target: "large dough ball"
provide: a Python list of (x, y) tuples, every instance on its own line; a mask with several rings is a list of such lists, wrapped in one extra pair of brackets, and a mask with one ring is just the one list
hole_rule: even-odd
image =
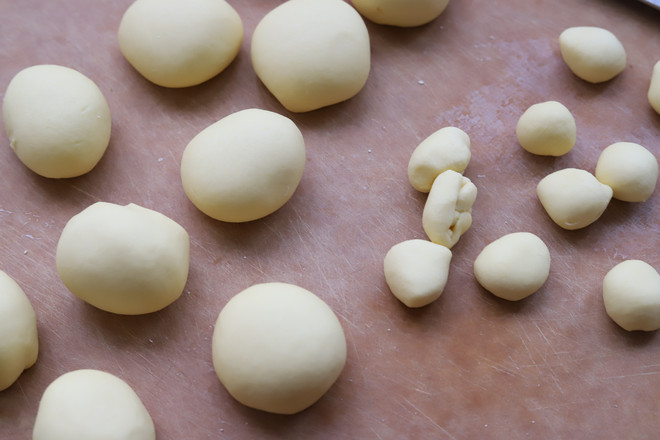
[(220, 312), (215, 327), (212, 344), (213, 363), (219, 379), (233, 397), (245, 405), (265, 411), (282, 414), (292, 414), (302, 411), (320, 399), (336, 380), (344, 367), (346, 359), (346, 340), (340, 323), (330, 308), (314, 294), (298, 286), (282, 283), (267, 283), (252, 286), (233, 297)]
[(658, 178), (658, 162), (653, 154), (649, 150), (638, 144), (630, 142), (617, 142), (604, 149), (599, 156), (595, 172), (596, 178), (613, 189), (613, 198), (628, 202), (642, 202), (647, 200), (654, 192)]
[(368, 19), (379, 24), (407, 27), (419, 26), (428, 23), (436, 18), (444, 11), (450, 0), (351, 0), (356, 10)]
[(561, 55), (568, 67), (575, 75), (584, 80), (593, 83), (599, 83), (607, 81), (615, 77), (625, 69), (627, 56), (624, 47), (615, 35), (608, 30), (602, 28), (590, 26), (579, 26), (566, 29), (560, 35), (559, 40)]
[(291, 198), (302, 177), (305, 161), (305, 146), (301, 132), (291, 120), (274, 112), (257, 109), (248, 109), (232, 114), (209, 126), (192, 139), (184, 151), (181, 162), (181, 177), (184, 190), (194, 205), (204, 213), (215, 219), (228, 222), (245, 222), (263, 217), (277, 210)]
[(99, 202), (92, 205), (70, 219), (63, 230), (57, 246), (56, 257), (57, 270), (66, 287), (76, 296), (96, 307), (113, 313), (133, 315), (153, 312), (161, 309), (172, 303), (181, 295), (187, 279), (189, 264), (189, 236), (181, 226), (161, 213), (133, 204), (122, 206), (110, 203)]
[(109, 373), (96, 370), (76, 370), (64, 374), (53, 381), (46, 389), (41, 399), (33, 431), (33, 440), (156, 440), (155, 429), (152, 419), (138, 396), (128, 384), (119, 378)]
[(126, 11), (121, 21), (118, 33), (119, 46), (123, 54), (132, 66), (146, 78), (157, 85), (176, 88), (197, 85), (217, 75), (231, 63), (238, 53), (243, 39), (243, 26), (238, 14), (225, 0), (136, 0)]
[(24, 370), (30, 367), (36, 362), (38, 354), (38, 341), (36, 315), (26, 295), (17, 283), (4, 272), (0, 271), (0, 391), (9, 387), (15, 382)]
[(342, 0), (290, 0), (281, 4), (264, 16), (255, 29), (252, 37), (251, 50), (252, 63), (259, 78), (284, 107), (293, 112), (303, 112), (313, 110), (347, 100), (357, 94), (365, 85), (370, 69), (370, 47), (368, 31), (360, 15), (350, 6)]
[(528, 152), (539, 155), (560, 156), (569, 152), (573, 147), (576, 141), (577, 131), (575, 120), (570, 111), (562, 104), (556, 101), (549, 101), (531, 105), (521, 116), (516, 127), (516, 136), (521, 146)]
[(50, 178), (66, 178), (79, 176), (92, 170), (102, 157), (109, 143), (111, 128), (110, 110), (102, 93), (93, 81), (77, 71), (66, 67), (54, 65), (37, 65), (22, 70), (11, 80), (5, 94), (3, 105), (3, 118), (10, 145), (22, 163), (39, 175)]

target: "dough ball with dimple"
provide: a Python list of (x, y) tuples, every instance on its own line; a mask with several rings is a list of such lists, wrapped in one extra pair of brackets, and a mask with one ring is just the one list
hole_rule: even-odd
[(567, 168), (555, 172), (543, 178), (537, 185), (537, 194), (540, 201), (547, 213), (556, 224), (567, 230), (579, 229), (590, 225), (600, 217), (610, 202), (613, 193), (612, 188), (598, 181), (594, 175), (584, 170), (572, 168)]
[(0, 391), (9, 387), (15, 382), (25, 369), (29, 368), (36, 362), (38, 354), (38, 340), (36, 316), (28, 298), (18, 284), (4, 272), (0, 270)]
[(147, 410), (134, 390), (123, 380), (107, 372), (97, 370), (86, 369), (71, 371), (60, 376), (47, 387), (41, 398), (33, 430), (33, 440), (155, 440), (156, 436), (153, 422)]
[(212, 355), (214, 367), (219, 379), (233, 397), (244, 405), (264, 411), (281, 414), (292, 414), (302, 411), (320, 399), (333, 384), (341, 373), (346, 361), (346, 342), (343, 330), (337, 317), (326, 303), (309, 291), (294, 285), (282, 283), (266, 283), (251, 286), (233, 297), (220, 312), (215, 325), (212, 342)]
[(566, 28), (560, 35), (559, 42), (561, 54), (568, 67), (575, 75), (584, 80), (593, 83), (600, 83), (610, 80), (622, 72), (626, 66), (626, 53), (624, 47), (615, 35), (608, 30), (601, 28), (588, 26)]
[(620, 326), (626, 330), (631, 331), (638, 330), (653, 331), (660, 328), (660, 274), (649, 264), (640, 260), (628, 260), (618, 264), (607, 273), (603, 281), (603, 298), (607, 314)]
[(305, 161), (305, 147), (302, 135), (296, 125), (288, 118), (273, 112), (257, 109), (248, 109), (232, 114), (209, 126), (192, 139), (184, 151), (181, 163), (181, 177), (184, 190), (194, 205), (204, 213), (215, 219), (228, 222), (245, 222), (261, 218), (274, 212), (286, 203), (292, 196), (302, 177)]
[(350, 0), (355, 9), (368, 19), (379, 24), (390, 25), (402, 27), (410, 27), (419, 26), (430, 22), (436, 18), (444, 11), (450, 0)]
[(118, 34), (119, 46), (124, 56), (133, 67), (148, 80), (160, 86), (177, 88), (197, 85), (217, 75), (231, 63), (238, 53), (243, 39), (243, 29), (242, 22), (237, 12), (225, 0), (136, 0), (125, 12), (120, 23)]
[(252, 36), (251, 51), (252, 62), (256, 73), (267, 88), (284, 107), (293, 112), (306, 112), (347, 100), (357, 94), (366, 83), (370, 69), (370, 45), (368, 31), (360, 15), (349, 5), (341, 0), (290, 0), (281, 4), (268, 13), (257, 25)]
[(526, 232), (516, 232), (501, 237), (487, 245), (476, 258), (474, 264), (474, 274), (480, 285), (496, 296), (511, 301), (517, 301), (527, 297), (537, 291), (546, 281), (549, 275), (551, 259), (549, 251), (544, 242), (536, 235)]
[(638, 144), (630, 142), (617, 142), (604, 149), (599, 156), (595, 172), (596, 178), (613, 189), (613, 198), (628, 202), (644, 202), (651, 196), (655, 189), (658, 177), (658, 162), (653, 154), (649, 150)]
[(22, 163), (37, 174), (50, 178), (68, 178), (82, 175), (92, 170), (104, 155), (110, 140), (111, 126), (110, 110), (103, 94), (93, 81), (74, 69), (56, 65), (37, 65), (22, 70), (10, 81), (4, 97), (3, 108), (3, 118), (10, 145)]
[(651, 78), (647, 95), (649, 103), (654, 110), (660, 115), (660, 60), (654, 66), (652, 72)]
[(575, 120), (570, 111), (562, 104), (556, 101), (548, 101), (531, 105), (521, 116), (517, 124), (516, 131), (517, 138), (521, 146), (528, 152), (539, 155), (558, 156), (568, 153), (573, 147), (576, 141), (576, 125)]
[(182, 226), (161, 213), (133, 204), (124, 206), (103, 202), (97, 202), (71, 218), (62, 231), (56, 250), (56, 266), (62, 281), (73, 294), (97, 308), (113, 313), (132, 315), (154, 312), (168, 306), (180, 296), (187, 280), (189, 264), (189, 236)]

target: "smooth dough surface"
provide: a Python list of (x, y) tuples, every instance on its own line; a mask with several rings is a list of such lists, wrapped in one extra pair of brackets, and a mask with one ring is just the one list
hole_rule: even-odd
[(647, 95), (649, 103), (654, 110), (660, 115), (660, 60), (654, 66), (652, 72), (651, 78)]
[(577, 132), (575, 120), (570, 111), (562, 104), (556, 101), (548, 101), (530, 106), (521, 116), (517, 124), (516, 131), (517, 138), (521, 146), (528, 152), (539, 155), (554, 156), (560, 156), (569, 152), (575, 144)]
[(649, 150), (638, 144), (630, 142), (617, 142), (604, 149), (599, 156), (595, 172), (596, 178), (613, 189), (613, 198), (628, 202), (644, 202), (654, 193), (658, 177), (658, 162), (654, 155)]
[(639, 260), (628, 260), (618, 264), (607, 273), (603, 281), (603, 299), (607, 314), (621, 327), (629, 331), (639, 330), (646, 331), (653, 331), (660, 328), (660, 274), (646, 262)]
[(68, 178), (82, 175), (92, 170), (101, 159), (109, 144), (111, 129), (111, 119), (110, 110), (103, 94), (93, 81), (74, 69), (56, 65), (36, 65), (20, 71), (9, 83), (3, 100), (3, 118), (10, 145), (22, 163), (37, 174), (50, 178)]
[(402, 27), (410, 27), (419, 26), (430, 22), (436, 18), (444, 11), (450, 0), (350, 0), (355, 9), (368, 19), (379, 24), (390, 25)]
[(4, 272), (0, 270), (0, 391), (10, 387), (18, 378), (24, 370), (34, 365), (38, 356), (38, 340), (36, 316), (33, 308), (28, 298), (18, 284)]
[(231, 63), (239, 52), (244, 33), (241, 19), (237, 12), (225, 0), (136, 0), (124, 13), (118, 31), (118, 40), (121, 51), (130, 64), (148, 80), (160, 86), (177, 88), (197, 85), (217, 75)]
[(476, 258), (474, 264), (474, 273), (479, 284), (494, 295), (507, 300), (514, 301), (520, 300), (536, 292), (546, 281), (549, 275), (551, 258), (548, 248), (538, 236), (528, 232), (516, 232), (501, 237), (487, 245)]
[(96, 307), (112, 313), (133, 315), (153, 312), (161, 309), (172, 303), (181, 295), (187, 279), (189, 264), (189, 236), (181, 226), (161, 213), (133, 204), (124, 206), (98, 201), (70, 219), (64, 227), (57, 246), (56, 255), (57, 270), (64, 284), (76, 296)]
[(293, 112), (306, 112), (347, 100), (357, 94), (366, 83), (370, 69), (370, 45), (368, 31), (360, 15), (349, 5), (341, 0), (289, 0), (272, 9), (258, 24), (253, 33), (251, 45), (251, 58), (256, 74), (268, 89), (285, 108)]
[(590, 26), (581, 26), (566, 29), (560, 34), (559, 41), (561, 54), (568, 67), (575, 75), (584, 80), (593, 83), (606, 82), (619, 74), (626, 68), (626, 53), (624, 47), (615, 35), (608, 30), (602, 28)]
[(46, 388), (40, 402), (33, 431), (33, 440), (152, 440), (156, 438), (154, 424), (147, 410), (133, 389), (121, 379), (109, 373), (97, 370), (75, 370), (59, 376)]
[(286, 203), (293, 195), (302, 177), (305, 163), (305, 147), (302, 133), (291, 120), (274, 112), (257, 109), (247, 109), (230, 115), (211, 125), (194, 137), (184, 150), (181, 162), (181, 177), (184, 190), (193, 204), (204, 213), (215, 219), (228, 222), (244, 222), (258, 219), (274, 212)]
[(292, 414), (302, 411), (320, 399), (338, 378), (346, 362), (346, 342), (343, 330), (336, 316), (326, 303), (312, 293), (298, 286), (282, 283), (264, 283), (249, 287), (232, 298), (221, 311), (216, 322), (212, 343), (212, 356), (215, 369), (219, 379), (233, 397), (244, 405), (264, 411), (281, 414)]

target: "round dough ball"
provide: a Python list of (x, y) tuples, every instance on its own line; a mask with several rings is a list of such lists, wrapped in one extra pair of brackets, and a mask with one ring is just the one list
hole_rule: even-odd
[(480, 285), (496, 296), (511, 301), (518, 301), (537, 291), (546, 281), (549, 275), (551, 259), (549, 251), (544, 242), (536, 235), (526, 232), (517, 232), (505, 235), (487, 245), (477, 257), (474, 263), (474, 274)]
[(128, 384), (119, 378), (109, 373), (96, 370), (76, 370), (64, 374), (56, 379), (46, 388), (40, 402), (33, 432), (32, 440), (156, 440), (155, 429), (152, 419), (138, 396)]
[(570, 111), (562, 104), (556, 101), (548, 101), (530, 106), (522, 115), (517, 123), (516, 132), (517, 138), (521, 146), (528, 152), (539, 155), (554, 156), (560, 156), (569, 152), (573, 147), (576, 141), (576, 125), (575, 120)]
[(600, 83), (612, 79), (624, 70), (626, 66), (626, 53), (624, 47), (613, 33), (603, 28), (586, 26), (567, 28), (560, 34), (559, 41), (561, 54), (568, 67), (575, 75), (584, 80), (593, 83)]
[(187, 280), (189, 264), (189, 236), (181, 226), (161, 213), (133, 204), (122, 206), (110, 203), (99, 202), (92, 205), (70, 219), (62, 231), (56, 250), (56, 263), (58, 272), (64, 284), (73, 294), (97, 308), (113, 313), (132, 315), (150, 313), (168, 306), (180, 296)]
[(346, 359), (346, 341), (341, 325), (333, 311), (316, 295), (298, 286), (282, 283), (267, 283), (254, 285), (234, 296), (221, 311), (216, 322), (212, 343), (212, 354), (214, 367), (219, 379), (233, 397), (244, 405), (264, 411), (281, 414), (292, 414), (302, 411), (320, 399), (336, 380), (344, 367)]
[(660, 60), (654, 66), (652, 71), (651, 80), (649, 85), (649, 89), (647, 95), (649, 103), (654, 110), (660, 115)]
[(628, 202), (642, 202), (647, 200), (654, 192), (658, 176), (658, 163), (654, 155), (648, 150), (639, 144), (628, 142), (619, 142), (611, 145), (603, 150), (598, 160), (595, 172), (595, 176), (600, 182), (609, 186), (613, 189), (613, 198)]
[(279, 114), (259, 109), (247, 109), (230, 115), (211, 125), (194, 137), (184, 150), (181, 163), (181, 177), (184, 190), (191, 202), (204, 213), (215, 219), (228, 222), (245, 222), (261, 218), (276, 211), (292, 197), (302, 177), (305, 161), (305, 146), (301, 132), (291, 120)]
[(644, 261), (636, 260), (627, 260), (617, 265), (606, 274), (603, 281), (603, 297), (607, 315), (625, 330), (632, 331), (636, 330), (653, 331), (660, 328), (660, 274), (651, 266)]
[(251, 46), (252, 63), (256, 73), (267, 88), (286, 109), (293, 112), (306, 112), (347, 100), (357, 94), (365, 85), (370, 69), (370, 45), (368, 31), (360, 15), (349, 5), (341, 0), (290, 0), (281, 4), (268, 13), (258, 24), (254, 31)]
[(38, 340), (36, 316), (28, 298), (18, 284), (4, 272), (0, 270), (0, 336), (0, 385), (0, 391), (8, 388), (15, 382), (24, 370), (35, 364), (38, 354)]
[(197, 85), (217, 75), (227, 67), (238, 54), (243, 38), (243, 28), (241, 19), (237, 12), (224, 0), (136, 0), (126, 11), (121, 20), (118, 32), (118, 38), (121, 51), (130, 64), (148, 80), (160, 86), (177, 88)]
[(410, 27), (419, 26), (430, 22), (436, 18), (444, 11), (450, 0), (351, 0), (355, 9), (368, 19), (379, 24), (390, 25), (402, 27)]
[(22, 70), (11, 80), (5, 94), (3, 105), (3, 118), (10, 145), (22, 163), (37, 174), (50, 178), (68, 178), (82, 175), (93, 169), (105, 152), (110, 140), (111, 124), (110, 110), (102, 93), (93, 81), (77, 71), (66, 67), (54, 65), (37, 65)]

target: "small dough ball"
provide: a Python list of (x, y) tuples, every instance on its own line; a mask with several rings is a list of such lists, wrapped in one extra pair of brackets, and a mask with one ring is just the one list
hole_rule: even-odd
[(613, 189), (613, 198), (628, 202), (642, 202), (647, 200), (654, 192), (658, 176), (658, 163), (654, 155), (648, 150), (639, 144), (628, 142), (619, 142), (611, 145), (603, 150), (598, 160), (595, 172), (595, 176), (600, 182), (609, 186)]
[(135, 315), (154, 312), (168, 306), (180, 296), (187, 280), (189, 264), (189, 236), (181, 226), (161, 213), (133, 204), (124, 206), (98, 201), (70, 219), (64, 227), (57, 246), (56, 255), (57, 270), (64, 284), (77, 297), (100, 309), (117, 314)]
[(229, 222), (245, 222), (255, 220), (270, 214), (282, 207), (292, 196), (301, 180), (305, 163), (305, 144), (301, 133), (292, 120), (273, 112), (257, 109), (247, 109), (230, 115), (209, 126), (192, 139), (184, 151), (181, 163), (181, 176), (183, 187), (188, 197), (197, 208), (214, 219)]
[(407, 306), (413, 308), (426, 306), (440, 297), (447, 283), (452, 253), (447, 247), (424, 240), (414, 239), (395, 244), (387, 253), (384, 260), (384, 272), (386, 281), (394, 296)]
[(153, 422), (147, 410), (134, 390), (123, 380), (109, 373), (96, 370), (87, 369), (68, 372), (55, 379), (45, 390), (40, 402), (33, 431), (33, 440), (155, 440), (156, 436)]
[(252, 63), (257, 75), (267, 88), (286, 109), (293, 112), (306, 112), (347, 100), (357, 94), (366, 83), (370, 69), (370, 44), (367, 29), (360, 15), (349, 5), (341, 0), (289, 0), (274, 8), (257, 25), (252, 36), (251, 51)]
[(413, 27), (423, 25), (430, 22), (436, 18), (444, 11), (450, 0), (351, 0), (355, 9), (368, 19), (379, 24), (390, 25), (402, 27)]
[(92, 170), (102, 157), (109, 143), (111, 130), (110, 110), (103, 94), (93, 81), (77, 71), (66, 67), (55, 65), (37, 65), (22, 70), (11, 80), (6, 91), (3, 104), (3, 118), (10, 145), (22, 163), (37, 174), (50, 178), (67, 178), (80, 176)]
[(652, 73), (651, 79), (648, 92), (648, 100), (652, 108), (660, 115), (660, 60), (654, 66)]
[(556, 101), (548, 101), (530, 106), (522, 115), (517, 123), (516, 132), (517, 138), (521, 146), (528, 152), (539, 155), (552, 156), (560, 156), (569, 152), (573, 147), (576, 141), (576, 125), (575, 120), (570, 111), (562, 104)]
[(586, 26), (569, 28), (560, 33), (559, 42), (561, 54), (568, 67), (575, 75), (584, 80), (593, 83), (600, 83), (610, 80), (622, 72), (626, 66), (626, 53), (624, 47), (613, 33), (603, 28)]
[(125, 12), (120, 23), (118, 34), (120, 50), (131, 65), (148, 80), (160, 86), (175, 88), (193, 86), (204, 82), (217, 75), (227, 67), (238, 54), (243, 38), (243, 28), (241, 19), (236, 11), (225, 0), (136, 0)]
[(461, 129), (454, 127), (444, 127), (431, 135), (419, 144), (412, 154), (408, 166), (408, 175), (410, 183), (417, 190), (428, 194), (436, 177), (445, 171), (450, 169), (462, 174), (469, 163), (471, 156), (469, 136)]
[(567, 168), (555, 172), (543, 178), (537, 185), (537, 194), (540, 201), (547, 213), (556, 224), (567, 230), (575, 230), (588, 226), (600, 217), (608, 205), (613, 193), (612, 188), (599, 182), (594, 175), (584, 170), (572, 168)]
[(527, 297), (538, 290), (546, 281), (549, 275), (551, 259), (549, 251), (544, 242), (536, 235), (526, 232), (518, 232), (505, 235), (487, 245), (477, 257), (474, 263), (474, 274), (480, 285), (497, 297), (511, 301), (517, 301)]
[(453, 170), (447, 170), (438, 176), (433, 183), (423, 210), (422, 222), (424, 231), (432, 242), (451, 248), (455, 245), (463, 234), (468, 230), (472, 223), (471, 210), (477, 195), (477, 188), (468, 178)]
[(36, 316), (28, 298), (18, 284), (4, 272), (0, 270), (0, 336), (0, 385), (0, 391), (8, 388), (17, 380), (24, 370), (35, 364), (38, 354), (38, 340)]
[(244, 405), (264, 411), (281, 414), (292, 414), (302, 411), (320, 399), (333, 384), (341, 373), (346, 361), (346, 342), (343, 330), (335, 314), (318, 296), (298, 286), (282, 283), (255, 284), (234, 296), (221, 311), (216, 323), (212, 341), (212, 355), (214, 367), (219, 379), (233, 397)]
[(660, 328), (660, 274), (651, 266), (644, 261), (636, 260), (627, 260), (617, 265), (606, 274), (603, 281), (603, 298), (607, 314), (621, 327), (629, 331), (639, 330), (646, 331), (653, 331)]

